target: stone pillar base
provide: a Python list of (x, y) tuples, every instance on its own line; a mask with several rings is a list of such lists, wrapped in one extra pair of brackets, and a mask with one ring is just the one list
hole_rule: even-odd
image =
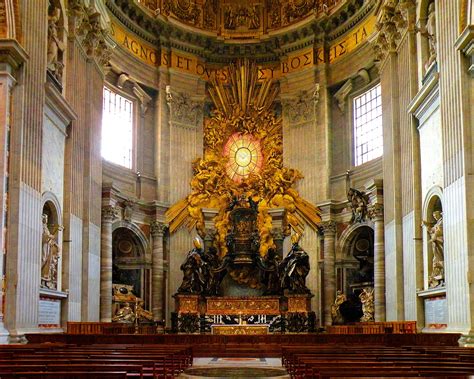
[(24, 334), (10, 334), (8, 339), (8, 343), (11, 344), (24, 344), (28, 343), (28, 341), (25, 336)]
[(8, 344), (9, 342), (9, 338), (10, 334), (9, 334), (8, 330), (5, 329), (3, 322), (0, 322), (0, 344)]
[(474, 334), (465, 334), (467, 335), (462, 335), (458, 341), (460, 347), (474, 347)]

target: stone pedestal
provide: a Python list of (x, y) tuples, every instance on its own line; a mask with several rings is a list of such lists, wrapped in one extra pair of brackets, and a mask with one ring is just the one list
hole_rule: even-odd
[(175, 309), (176, 313), (181, 314), (200, 314), (201, 312), (200, 299), (200, 295), (186, 294), (174, 294), (175, 302)]
[(64, 292), (42, 288), (40, 290), (40, 294), (38, 310), (38, 327), (48, 331), (49, 332), (61, 332), (65, 331), (61, 328), (61, 302), (67, 298), (68, 294)]
[(313, 296), (314, 295), (307, 294), (309, 295), (287, 295), (287, 312), (292, 313), (308, 313), (312, 311), (311, 306), (311, 300)]

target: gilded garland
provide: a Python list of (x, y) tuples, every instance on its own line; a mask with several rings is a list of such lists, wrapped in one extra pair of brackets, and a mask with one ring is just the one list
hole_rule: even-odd
[(258, 227), (260, 234), (260, 254), (264, 258), (269, 248), (275, 247), (271, 233), (272, 219), (268, 212), (272, 208), (285, 208), (287, 212), (288, 232), (292, 229), (301, 235), (306, 224), (315, 229), (320, 220), (317, 208), (300, 197), (293, 185), (303, 177), (299, 171), (283, 166), (282, 135), (282, 120), (274, 113), (274, 101), (278, 93), (278, 86), (274, 84), (272, 79), (258, 81), (258, 69), (255, 64), (245, 60), (229, 67), (229, 80), (224, 82), (217, 78), (210, 82), (209, 94), (215, 106), (211, 119), (205, 119), (204, 132), (204, 157), (196, 159), (193, 163), (193, 178), (191, 182), (191, 194), (170, 208), (167, 214), (171, 234), (183, 225), (191, 229), (196, 227), (201, 236), (205, 234), (202, 208), (216, 208), (220, 211), (214, 220), (217, 233), (216, 241), (221, 257), (227, 254), (226, 239), (230, 227), (229, 222), (230, 204), (243, 200), (258, 207)]

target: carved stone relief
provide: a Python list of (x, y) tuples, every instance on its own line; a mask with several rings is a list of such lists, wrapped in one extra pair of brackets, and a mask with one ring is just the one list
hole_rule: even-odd
[(283, 21), (287, 24), (291, 23), (301, 18), (307, 14), (312, 11), (315, 5), (315, 0), (289, 0), (286, 5), (283, 6)]
[(354, 188), (350, 188), (347, 194), (347, 196), (352, 213), (351, 223), (358, 223), (365, 222), (367, 217), (368, 211), (368, 205), (369, 199), (368, 195)]
[(180, 92), (168, 92), (167, 95), (167, 99), (170, 110), (171, 121), (190, 126), (191, 127), (195, 127), (202, 112), (202, 104), (196, 101), (192, 100), (188, 94)]
[(230, 31), (227, 35), (232, 37), (250, 31), (260, 30), (264, 32), (297, 22), (309, 16), (315, 12), (329, 14), (330, 10), (340, 4), (343, 0), (256, 0), (237, 1), (233, 0), (138, 0), (138, 3), (157, 14), (161, 13), (167, 17), (175, 18), (181, 22), (220, 33), (226, 34), (225, 30)]
[(65, 48), (64, 37), (64, 28), (62, 24), (63, 20), (62, 9), (61, 11), (60, 5), (50, 1), (48, 11), (48, 34), (47, 57), (47, 69), (52, 76), (60, 83), (62, 82), (62, 78), (64, 66), (64, 52)]
[(239, 28), (243, 28), (251, 30), (259, 29), (261, 24), (260, 16), (260, 12), (259, 5), (250, 5), (228, 4), (225, 8), (223, 13), (224, 19), (224, 28), (227, 29), (234, 30)]
[(207, 29), (214, 29), (218, 26), (217, 25), (218, 0), (205, 0), (203, 7), (203, 27)]
[(315, 118), (315, 108), (319, 101), (319, 96), (320, 88), (319, 84), (316, 84), (313, 90), (300, 91), (297, 96), (289, 99), (283, 102), (284, 111), (289, 123), (296, 124), (309, 121)]
[(163, 4), (163, 13), (168, 16), (171, 15), (182, 21), (189, 23), (196, 26), (200, 26), (201, 9), (197, 6), (195, 1), (191, 0), (165, 0)]
[(436, 14), (435, 3), (433, 0), (428, 7), (428, 13), (426, 21), (420, 29), (421, 35), (427, 39), (428, 45), (428, 54), (427, 58), (423, 64), (426, 72), (432, 64), (436, 61), (437, 53), (437, 42), (436, 19)]

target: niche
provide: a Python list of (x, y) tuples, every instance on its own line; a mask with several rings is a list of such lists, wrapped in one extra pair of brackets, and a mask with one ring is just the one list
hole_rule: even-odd
[(50, 201), (46, 201), (42, 210), (42, 232), (41, 265), (41, 287), (54, 290), (60, 290), (60, 271), (61, 252), (60, 237), (59, 235), (62, 230), (62, 226), (59, 225), (59, 214), (55, 205)]
[(425, 252), (426, 261), (425, 262), (425, 285), (429, 288), (444, 287), (445, 283), (444, 270), (444, 248), (443, 225), (443, 211), (441, 199), (438, 195), (433, 195), (429, 200), (425, 212), (425, 217), (423, 221), (424, 228), (424, 232), (423, 236), (426, 254)]
[(118, 284), (131, 286), (134, 295), (141, 298), (145, 301), (147, 307), (150, 290), (150, 271), (145, 259), (145, 248), (142, 242), (135, 232), (125, 227), (119, 227), (113, 231), (112, 239), (113, 253), (113, 267), (112, 280), (113, 284)]
[(374, 279), (374, 231), (368, 226), (362, 226), (354, 231), (355, 234), (349, 246), (349, 256), (355, 258), (358, 262), (358, 268), (352, 269), (348, 275), (348, 279), (346, 285), (346, 293), (352, 292), (355, 287), (367, 286), (368, 285), (373, 285)]

